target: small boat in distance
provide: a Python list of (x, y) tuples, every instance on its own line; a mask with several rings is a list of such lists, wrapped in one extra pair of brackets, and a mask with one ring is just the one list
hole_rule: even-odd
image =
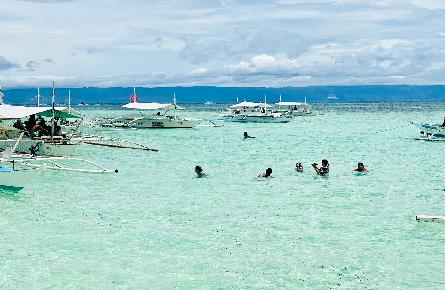
[(281, 99), (281, 94), (280, 96), (280, 100), (278, 103), (274, 104), (280, 108), (274, 111), (280, 113), (282, 113), (290, 117), (299, 116), (315, 116), (320, 114), (316, 111), (312, 111), (311, 107), (306, 101), (306, 97), (304, 103), (300, 102), (282, 102)]
[(266, 103), (259, 103), (249, 102), (243, 101), (243, 102), (233, 105), (229, 107), (230, 113), (222, 116), (225, 121), (238, 122), (246, 122), (269, 123), (286, 123), (291, 120), (284, 115), (285, 114), (273, 112), (271, 109), (271, 106)]

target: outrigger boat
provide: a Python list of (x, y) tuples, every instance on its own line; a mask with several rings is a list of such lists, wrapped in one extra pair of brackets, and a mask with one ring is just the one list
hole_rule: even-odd
[[(53, 107), (34, 107), (16, 106), (0, 104), (0, 149), (5, 149), (14, 146), (19, 135), (24, 132), (26, 136), (17, 146), (16, 151), (23, 153), (31, 153), (34, 155), (57, 156), (68, 156), (72, 154), (80, 141), (76, 141), (72, 140), (73, 134), (63, 134), (61, 127), (57, 124), (55, 119), (77, 119), (81, 117), (68, 112), (66, 107), (54, 107), (55, 92), (53, 87)], [(33, 127), (37, 127), (36, 116), (43, 118), (51, 118), (51, 129), (47, 130), (46, 134), (38, 135), (37, 132), (43, 132), (43, 130), (33, 132), (20, 120), (24, 118), (29, 118), (28, 122), (33, 123)], [(15, 121), (14, 125), (11, 124)]]
[(420, 130), (421, 137), (415, 139), (429, 141), (445, 141), (445, 121), (444, 119), (444, 124), (436, 124), (422, 123), (418, 123), (410, 122), (413, 124)]
[[(150, 103), (144, 103), (138, 102), (138, 97), (134, 88), (133, 94), (130, 97), (130, 103), (122, 106), (124, 108), (139, 112), (137, 115), (122, 117), (101, 119), (97, 124), (103, 127), (134, 128), (192, 128), (201, 123), (202, 120), (184, 118), (177, 116), (176, 111), (185, 109), (176, 104), (176, 97), (174, 96), (172, 104)], [(145, 111), (157, 111), (157, 113), (144, 114)], [(168, 111), (173, 111), (174, 115), (167, 115)], [(162, 110), (164, 114), (160, 114)]]
[(286, 123), (291, 120), (281, 113), (273, 112), (270, 110), (271, 106), (266, 103), (259, 103), (249, 102), (243, 101), (243, 102), (233, 105), (229, 107), (230, 113), (222, 116), (223, 120), (233, 122), (246, 122), (269, 123)]
[(280, 102), (274, 104), (280, 108), (274, 111), (280, 113), (282, 113), (289, 117), (299, 116), (315, 116), (320, 114), (316, 111), (312, 111), (311, 107), (306, 101), (306, 97), (304, 103), (300, 102), (282, 102), (281, 99), (281, 94), (280, 97)]

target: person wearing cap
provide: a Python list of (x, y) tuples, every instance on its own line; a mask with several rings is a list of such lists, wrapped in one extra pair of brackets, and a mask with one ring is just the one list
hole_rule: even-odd
[(359, 162), (356, 169), (353, 171), (358, 172), (360, 172), (365, 173), (363, 172), (367, 172), (369, 171), (365, 168), (363, 163), (361, 162)]

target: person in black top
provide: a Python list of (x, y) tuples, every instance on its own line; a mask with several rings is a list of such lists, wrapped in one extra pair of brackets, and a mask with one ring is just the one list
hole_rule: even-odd
[(194, 170), (197, 175), (197, 177), (204, 177), (208, 176), (207, 174), (203, 172), (203, 169), (199, 166), (195, 166), (195, 170)]
[(322, 161), (322, 166), (320, 167), (319, 168), (317, 163), (313, 163), (312, 165), (314, 169), (318, 175), (325, 175), (329, 173), (329, 164), (328, 160), (324, 159)]
[(265, 172), (261, 173), (258, 177), (267, 178), (272, 178), (271, 173), (272, 175), (272, 170), (271, 168), (267, 168)]
[(361, 172), (364, 173), (369, 171), (365, 168), (363, 163), (361, 162), (359, 162), (356, 169), (353, 171), (357, 172)]

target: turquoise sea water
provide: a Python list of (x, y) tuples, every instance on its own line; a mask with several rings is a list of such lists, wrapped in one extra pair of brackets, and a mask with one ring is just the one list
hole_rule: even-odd
[[(231, 288), (292, 289), (406, 289), (410, 288), (445, 289), (445, 228), (443, 224), (416, 223), (415, 214), (445, 215), (445, 143), (430, 143), (403, 138), (418, 136), (418, 131), (409, 121), (441, 122), (445, 114), (445, 104), (405, 104), (332, 105), (319, 107), (325, 115), (295, 119), (288, 124), (247, 124), (227, 123), (221, 128), (205, 127), (181, 130), (111, 130), (105, 133), (158, 148), (159, 152), (146, 152), (81, 145), (74, 155), (96, 161), (110, 168), (119, 168), (119, 174), (97, 175), (49, 171), (40, 171), (30, 185), (17, 194), (0, 193), (0, 287), (4, 289), (75, 289), (111, 289), (115, 288), (138, 289), (227, 289)], [(329, 159), (331, 170), (329, 177), (316, 177), (309, 164), (325, 158)], [(220, 108), (192, 107), (187, 114), (208, 119)], [(87, 109), (84, 113), (91, 116), (119, 115), (122, 111)], [(366, 176), (355, 176), (352, 171), (360, 160), (371, 170)], [(259, 182), (255, 177), (268, 167), (273, 168), (273, 179)], [(194, 178), (194, 165), (202, 165), (209, 178)], [(293, 169), (297, 161), (306, 165), (303, 174)], [(243, 131), (247, 131), (256, 139), (242, 140)]]

